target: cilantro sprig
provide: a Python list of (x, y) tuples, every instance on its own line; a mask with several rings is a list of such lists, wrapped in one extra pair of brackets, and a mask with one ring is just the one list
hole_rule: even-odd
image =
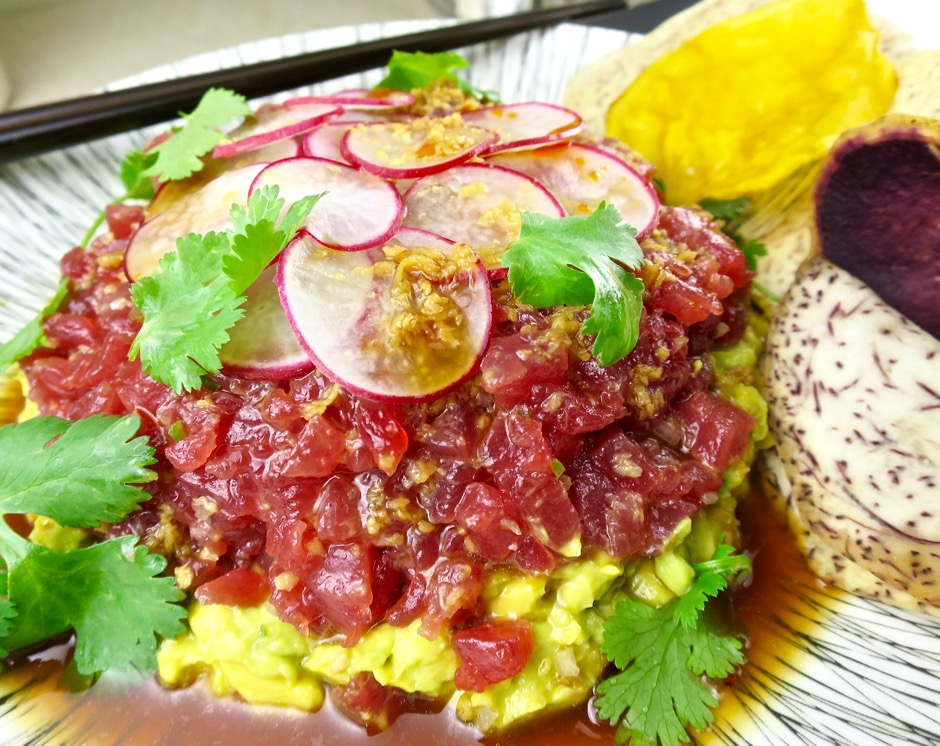
[[(136, 536), (125, 536), (71, 551), (59, 551), (36, 545), (19, 535), (4, 521), (0, 521), (0, 553), (7, 568), (0, 605), (0, 654), (5, 654), (74, 629), (76, 636), (74, 663), (79, 673), (90, 676), (108, 669), (149, 671), (155, 668), (156, 637), (173, 637), (181, 633), (185, 610), (175, 603), (184, 598), (171, 579), (157, 576), (166, 568), (166, 560), (138, 545)], [(72, 423), (53, 417), (41, 417), (0, 428), (0, 513), (40, 513), (67, 527), (90, 527), (122, 518), (151, 496), (137, 486), (156, 478), (147, 466), (155, 461), (154, 452), (143, 437), (135, 437), (140, 425), (137, 416), (117, 417), (99, 415)]]
[(750, 572), (751, 562), (748, 557), (734, 553), (733, 547), (721, 543), (710, 560), (694, 565), (697, 575), (692, 587), (686, 594), (658, 608), (630, 599), (618, 603), (613, 614), (605, 621), (603, 651), (620, 671), (599, 684), (597, 705), (600, 717), (618, 725), (617, 742), (670, 746), (688, 741), (687, 727), (702, 729), (715, 720), (711, 710), (719, 704), (712, 687), (703, 677), (714, 680), (725, 678), (744, 662), (741, 643), (736, 637), (718, 632), (703, 611), (709, 598), (717, 595), (728, 585), (729, 579)]
[(627, 269), (639, 270), (645, 261), (633, 227), (622, 223), (622, 216), (615, 206), (602, 203), (590, 216), (555, 218), (523, 212), (520, 235), (502, 256), (514, 294), (521, 302), (540, 308), (564, 305), (591, 305), (591, 314), (583, 326), (584, 333), (596, 335), (592, 351), (602, 366), (611, 365), (630, 353), (638, 339), (644, 283)]
[(484, 91), (473, 86), (453, 72), (468, 67), (468, 61), (456, 52), (449, 51), (434, 53), (417, 52), (412, 53), (395, 50), (389, 59), (387, 76), (374, 87), (378, 89), (390, 89), (406, 91), (425, 87), (442, 78), (458, 84), (465, 93), (478, 99), (497, 102), (499, 95), (491, 91)]
[[(224, 134), (218, 129), (236, 117), (250, 114), (251, 110), (243, 96), (226, 89), (214, 88), (208, 90), (191, 114), (179, 113), (186, 121), (183, 127), (176, 128), (170, 136), (146, 152), (134, 149), (125, 156), (120, 166), (119, 176), (125, 188), (124, 194), (112, 200), (111, 204), (119, 204), (132, 200), (150, 201), (155, 194), (154, 177), (160, 182), (183, 179), (202, 169), (203, 165), (202, 157), (222, 141)], [(87, 246), (105, 219), (107, 213), (103, 209), (81, 239), (80, 246)]]
[(144, 322), (130, 349), (130, 359), (140, 356), (143, 368), (151, 377), (170, 386), (177, 392), (201, 388), (204, 375), (221, 371), (220, 349), (229, 339), (228, 331), (243, 315), (244, 292), (258, 277), (262, 271), (285, 247), (321, 195), (309, 196), (294, 203), (286, 212), (283, 219), (278, 219), (284, 205), (275, 185), (258, 189), (250, 198), (247, 210), (237, 203), (231, 207), (234, 229), (222, 233), (190, 234), (177, 240), (177, 250), (162, 257), (157, 272), (140, 280), (131, 287), (131, 298), (144, 315)]
[(53, 297), (30, 322), (9, 340), (0, 346), (0, 373), (4, 372), (13, 364), (46, 343), (46, 339), (42, 326), (43, 320), (51, 314), (58, 310), (68, 293), (68, 279), (62, 278)]
[(237, 117), (250, 115), (251, 109), (243, 96), (227, 89), (211, 88), (203, 96), (191, 114), (179, 113), (186, 120), (185, 125), (176, 129), (170, 137), (162, 141), (144, 156), (144, 166), (139, 175), (145, 177), (155, 177), (159, 181), (179, 180), (187, 177), (200, 170), (203, 165), (201, 158), (223, 140), (224, 134), (219, 128)]

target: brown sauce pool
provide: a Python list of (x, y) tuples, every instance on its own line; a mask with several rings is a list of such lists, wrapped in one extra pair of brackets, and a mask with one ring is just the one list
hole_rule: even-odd
[[(4, 743), (111, 744), (176, 744), (182, 742), (204, 744), (263, 744), (267, 742), (383, 746), (430, 744), (477, 744), (477, 734), (448, 714), (403, 714), (388, 731), (371, 737), (327, 705), (315, 715), (271, 707), (249, 707), (235, 701), (215, 699), (200, 686), (168, 693), (151, 680), (105, 677), (87, 692), (69, 693), (63, 667), (53, 652), (4, 674), (0, 682), (0, 738)], [(813, 620), (794, 607), (794, 598), (829, 592), (808, 570), (782, 517), (756, 493), (739, 507), (748, 548), (755, 553), (753, 583), (736, 593), (732, 602), (737, 626), (747, 638), (747, 665), (723, 694), (713, 731), (697, 734), (694, 741), (704, 744), (718, 740), (715, 735), (728, 728), (738, 729), (739, 721), (753, 716), (752, 699), (760, 697), (762, 676), (784, 677), (800, 653), (793, 638), (813, 627)], [(564, 746), (615, 744), (612, 727), (591, 721), (589, 706), (584, 706), (544, 718), (519, 729), (482, 741), (489, 746)]]

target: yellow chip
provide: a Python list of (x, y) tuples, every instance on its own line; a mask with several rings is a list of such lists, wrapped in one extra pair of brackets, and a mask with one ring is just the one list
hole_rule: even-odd
[(728, 199), (765, 190), (804, 165), (823, 156), (840, 133), (886, 112), (898, 84), (891, 63), (877, 50), (878, 35), (869, 22), (863, 0), (780, 0), (713, 26), (652, 63), (612, 105), (607, 116), (607, 133), (632, 145), (655, 164), (672, 203), (692, 203), (705, 198)]

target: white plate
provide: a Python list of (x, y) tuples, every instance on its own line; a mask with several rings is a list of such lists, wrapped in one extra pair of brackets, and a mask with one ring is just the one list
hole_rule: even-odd
[[(940, 620), (900, 611), (858, 598), (832, 593), (811, 582), (788, 584), (785, 603), (767, 615), (779, 648), (762, 662), (751, 665), (743, 683), (727, 694), (714, 729), (699, 740), (706, 743), (788, 746), (799, 743), (865, 746), (869, 744), (940, 744)], [(57, 284), (58, 258), (78, 240), (104, 204), (122, 191), (116, 172), (123, 154), (139, 146), (161, 128), (151, 128), (0, 167), (0, 341), (8, 338), (34, 315)], [(471, 62), (468, 78), (478, 87), (500, 91), (506, 102), (531, 99), (559, 101), (566, 79), (579, 67), (622, 44), (628, 36), (621, 32), (570, 25), (464, 51)], [(345, 27), (266, 40), (195, 57), (120, 82), (131, 85), (427, 28), (431, 23), (424, 21)], [(99, 742), (94, 723), (84, 722), (81, 707), (43, 712), (45, 701), (29, 690), (8, 696), (0, 685), (0, 741), (21, 744)], [(382, 73), (376, 71), (312, 87), (316, 93), (375, 84)], [(428, 736), (438, 742), (468, 739), (466, 731), (452, 730)], [(205, 704), (214, 716), (233, 713), (229, 705)], [(280, 742), (290, 742), (293, 725), (282, 725)], [(377, 746), (394, 738), (370, 739)]]

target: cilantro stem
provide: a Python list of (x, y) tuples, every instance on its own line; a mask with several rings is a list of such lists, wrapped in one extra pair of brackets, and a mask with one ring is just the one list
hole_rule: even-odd
[(98, 228), (102, 225), (106, 217), (106, 211), (102, 210), (91, 225), (82, 238), (80, 244), (82, 248), (87, 248), (90, 242), (97, 232)]
[(782, 302), (782, 297), (756, 281), (752, 281), (752, 288), (773, 302), (778, 303)]

